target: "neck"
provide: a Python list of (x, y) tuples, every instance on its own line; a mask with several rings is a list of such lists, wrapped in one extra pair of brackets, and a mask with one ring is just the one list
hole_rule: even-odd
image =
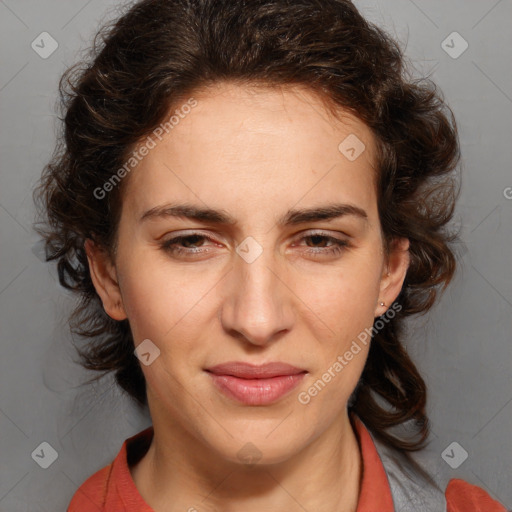
[(196, 512), (221, 510), (225, 512), (259, 512), (263, 510), (270, 512), (314, 510), (318, 512), (356, 512), (362, 467), (359, 446), (346, 411), (331, 424), (331, 426), (302, 450), (281, 463), (245, 465), (222, 459), (200, 440), (178, 429), (175, 423), (158, 423), (153, 417), (154, 437), (148, 452), (131, 470), (135, 484), (143, 498), (157, 512), (185, 511)]

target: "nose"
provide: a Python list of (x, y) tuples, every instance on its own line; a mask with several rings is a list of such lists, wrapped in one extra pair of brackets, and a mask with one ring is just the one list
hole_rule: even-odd
[(277, 340), (291, 330), (294, 320), (293, 293), (281, 267), (277, 263), (271, 250), (264, 250), (257, 259), (249, 263), (240, 256), (235, 256), (233, 269), (228, 273), (226, 285), (226, 295), (221, 308), (220, 317), (223, 328), (230, 335), (243, 340), (254, 346), (265, 346)]

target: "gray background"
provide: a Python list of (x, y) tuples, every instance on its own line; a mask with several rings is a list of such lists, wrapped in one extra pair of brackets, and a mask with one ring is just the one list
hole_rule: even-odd
[[(87, 374), (76, 365), (65, 318), (73, 298), (57, 284), (55, 270), (41, 261), (41, 248), (31, 228), (34, 212), (30, 193), (52, 151), (55, 139), (57, 82), (65, 67), (77, 61), (101, 21), (114, 15), (117, 2), (93, 0), (4, 0), (0, 2), (1, 51), (0, 104), (1, 173), (0, 178), (0, 353), (0, 511), (62, 511), (84, 479), (114, 458), (123, 440), (148, 425), (150, 420), (121, 395), (108, 378), (93, 386), (82, 386)], [(460, 477), (482, 487), (512, 509), (512, 454), (510, 436), (512, 431), (511, 338), (512, 295), (511, 263), (512, 185), (511, 173), (512, 69), (510, 64), (512, 1), (364, 0), (356, 2), (364, 14), (400, 39), (419, 74), (432, 74), (458, 118), (463, 155), (463, 189), (456, 216), (465, 243), (460, 252), (460, 268), (456, 279), (432, 313), (411, 323), (407, 349), (415, 356), (430, 388), (429, 410), (434, 430), (428, 451), (430, 469), (444, 478)], [(43, 60), (30, 46), (46, 30), (60, 45), (51, 56)], [(454, 440), (468, 452), (468, 459), (453, 470), (440, 455)], [(447, 54), (440, 45), (455, 30), (470, 46), (458, 59)], [(57, 451), (58, 457), (48, 469), (42, 469), (30, 455), (44, 441)], [(452, 54), (461, 49), (462, 40), (448, 39)], [(461, 457), (459, 447), (452, 458)]]

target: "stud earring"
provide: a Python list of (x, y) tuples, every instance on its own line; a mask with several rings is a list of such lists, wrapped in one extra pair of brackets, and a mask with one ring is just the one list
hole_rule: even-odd
[(380, 304), (380, 306), (386, 306), (386, 304), (385, 303), (381, 301)]

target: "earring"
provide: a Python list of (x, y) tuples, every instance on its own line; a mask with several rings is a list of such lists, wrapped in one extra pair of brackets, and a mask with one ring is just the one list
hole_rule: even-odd
[(381, 301), (380, 304), (380, 306), (386, 306), (386, 304), (385, 303)]

